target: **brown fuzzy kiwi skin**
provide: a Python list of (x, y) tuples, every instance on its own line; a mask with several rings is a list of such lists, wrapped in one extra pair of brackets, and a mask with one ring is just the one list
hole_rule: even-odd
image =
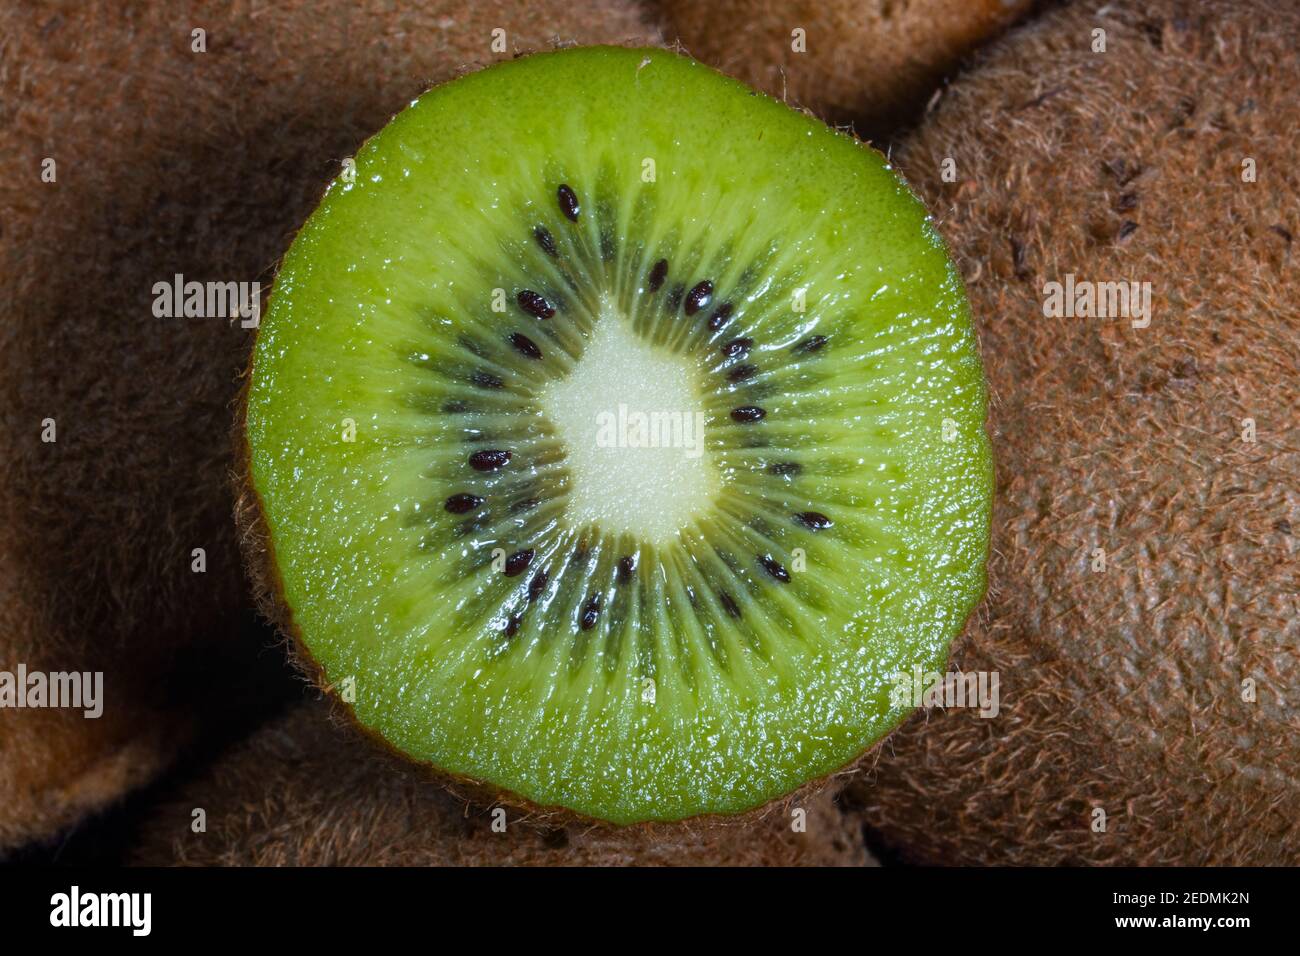
[[(434, 1), (400, 9), (380, 0), (334, 0), (194, 10), (163, 0), (128, 5), (93, 1), (0, 9), (0, 149), (18, 172), (0, 179), (0, 295), (9, 312), (0, 327), (0, 404), (13, 447), (0, 461), (0, 669), (104, 671), (105, 711), (97, 721), (68, 710), (0, 709), (0, 851), (47, 839), (154, 778), (206, 727), (223, 726), (256, 705), (233, 693), (265, 635), (244, 623), (248, 610), (228, 477), (233, 463), (225, 436), (252, 337), (226, 319), (156, 319), (150, 312), (153, 284), (178, 272), (197, 280), (264, 280), (342, 157), (423, 88), (473, 66), (565, 42), (656, 42), (657, 35), (632, 0)], [(207, 573), (189, 571), (194, 547), (206, 548)], [(56, 419), (58, 442), (40, 442), (43, 418)], [(41, 160), (57, 162), (57, 182), (41, 183)], [(192, 29), (206, 29), (206, 53), (192, 50)], [(490, 50), (497, 28), (506, 30), (507, 52)]]
[[(777, 3), (766, 0), (656, 0), (667, 39), (679, 42), (691, 55), (795, 106), (807, 108), (832, 123), (854, 125), (859, 134), (874, 136), (914, 117), (946, 75), (955, 69), (965, 55), (1028, 12), (1036, 0), (799, 0)], [(805, 30), (806, 50), (794, 52), (792, 34), (795, 29)]]
[[(1300, 861), (1300, 619), (1296, 532), (1300, 531), (1300, 414), (1294, 397), (1300, 342), (1295, 236), (1300, 233), (1300, 175), (1295, 162), (1300, 15), (1294, 6), (1259, 1), (1091, 3), (1064, 7), (1006, 37), (950, 89), (927, 124), (894, 155), (935, 212), (966, 279), (989, 376), (997, 478), (989, 599), (953, 652), (963, 670), (1000, 672), (1001, 714), (984, 720), (968, 709), (936, 710), (900, 728), (851, 790), (867, 824), (908, 861), (941, 864), (1294, 865)], [(1045, 318), (1043, 285), (1071, 274), (1086, 281), (1149, 281), (1152, 285), (1152, 324), (1135, 329), (1126, 318)], [(1091, 52), (1094, 28), (1106, 30), (1107, 52)], [(955, 159), (957, 182), (943, 183), (941, 163)], [(1254, 160), (1258, 181), (1242, 182), (1246, 157)], [(1247, 418), (1256, 422), (1256, 442), (1242, 441)], [(1106, 550), (1106, 569), (1092, 570), (1096, 548)]]
[[(327, 702), (302, 705), (233, 749), (151, 814), (132, 852), (132, 864), (150, 866), (481, 866), (563, 865), (568, 866), (855, 866), (870, 865), (859, 822), (841, 812), (829, 792), (805, 803), (804, 829), (796, 833), (789, 815), (773, 811), (747, 828), (682, 827), (669, 831), (584, 826), (474, 807), (410, 764), (373, 747), (354, 727), (333, 722)], [(206, 832), (193, 833), (194, 809), (205, 810)]]

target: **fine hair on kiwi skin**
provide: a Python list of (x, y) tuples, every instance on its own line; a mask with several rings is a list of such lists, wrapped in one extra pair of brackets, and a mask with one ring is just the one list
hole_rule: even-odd
[[(129, 863), (146, 866), (625, 866), (871, 866), (857, 819), (840, 811), (830, 791), (801, 802), (783, 801), (741, 828), (615, 829), (547, 821), (498, 806), (472, 805), (428, 778), (418, 767), (376, 749), (326, 702), (303, 703), (267, 725), (160, 801), (140, 828)], [(193, 832), (193, 809), (204, 808), (206, 831)]]
[[(1300, 185), (1294, 154), (1300, 18), (1293, 4), (1161, 1), (1146, 3), (1075, 3), (1008, 35), (950, 90), (926, 124), (894, 156), (931, 205), (965, 274), (985, 353), (998, 476), (989, 600), (953, 653), (962, 670), (1001, 673), (1001, 715), (989, 721), (966, 709), (933, 710), (901, 728), (852, 790), (873, 833), (910, 862), (958, 865), (1294, 865), (1300, 858), (1300, 672), (1295, 535), (1300, 525), (1300, 421), (1294, 395), (1300, 348), (1295, 236)], [(1150, 325), (1121, 318), (1045, 318), (1044, 285), (1069, 273), (1079, 281), (1150, 282)], [(943, 182), (943, 158), (955, 160), (957, 181)], [(1106, 53), (1091, 50), (1095, 29), (1105, 30)]]
[[(251, 337), (220, 319), (155, 319), (149, 312), (150, 288), (179, 271), (191, 279), (263, 280), (342, 157), (425, 85), (476, 65), (559, 42), (652, 42), (658, 37), (632, 2), (428, 3), (403, 11), (371, 0), (275, 4), (251, 20), (238, 8), (206, 15), (207, 50), (198, 54), (166, 1), (124, 5), (93, 0), (44, 12), (9, 6), (0, 15), (5, 38), (3, 150), (23, 172), (0, 183), (3, 300), (12, 307), (0, 343), (1, 381), (15, 448), (0, 468), (0, 588), (0, 669), (104, 671), (105, 710), (97, 721), (55, 708), (0, 711), (0, 853), (49, 841), (152, 779), (195, 746), (195, 735), (234, 733), (286, 693), (277, 675), (261, 674), (269, 633), (249, 616), (228, 476), (233, 460), (224, 439)], [(39, 441), (44, 418), (55, 418), (57, 441)], [(206, 548), (206, 572), (190, 572), (195, 547)], [(44, 158), (56, 161), (56, 182), (40, 181)], [(493, 29), (506, 30), (508, 50), (492, 50)]]
[(808, 108), (829, 123), (853, 125), (858, 134), (873, 138), (887, 136), (914, 119), (945, 77), (958, 69), (964, 57), (1025, 15), (1036, 5), (1035, 0), (821, 0), (814, 2), (774, 3), (769, 0), (655, 0), (667, 39), (701, 60), (795, 106)]
[[(359, 183), (389, 181), (410, 185), (339, 191), (328, 197), (286, 258), (276, 288), (288, 291), (277, 297), (259, 331), (259, 348), (246, 408), (251, 482), (243, 500), (266, 524), (244, 522), (254, 565), (261, 559), (274, 608), (294, 608), (288, 630), (329, 669), (329, 680), (345, 689), (348, 673), (367, 675), (368, 685), (356, 700), (358, 716), (416, 759), (446, 768), (451, 755), (451, 775), (490, 781), (492, 789), (544, 795), (537, 802), (617, 823), (671, 820), (720, 813), (735, 816), (839, 768), (871, 747), (908, 709), (887, 694), (878, 708), (879, 675), (899, 660), (945, 653), (951, 627), (963, 618), (983, 587), (983, 549), (987, 541), (987, 444), (983, 433), (983, 387), (965, 315), (965, 301), (941, 246), (926, 225), (924, 211), (889, 170), (885, 159), (697, 64), (658, 50), (616, 50), (607, 46), (518, 60), (431, 93), (358, 152)], [(537, 374), (539, 353), (551, 352), (553, 362), (575, 354), (565, 336), (588, 335), (601, 361), (586, 364), (606, 368), (596, 326), (604, 332), (640, 322), (645, 335), (662, 333), (682, 346), (700, 345), (699, 362), (733, 358), (729, 345), (748, 341), (765, 368), (790, 380), (717, 392), (703, 400), (724, 403), (716, 417), (724, 443), (739, 442), (732, 468), (751, 475), (754, 487), (777, 489), (771, 500), (759, 497), (738, 502), (757, 510), (752, 527), (772, 527), (761, 507), (788, 527), (774, 530), (783, 539), (797, 533), (799, 542), (831, 547), (829, 553), (816, 549), (822, 571), (795, 584), (780, 557), (760, 546), (754, 562), (760, 571), (737, 570), (716, 543), (705, 543), (735, 575), (719, 584), (711, 574), (688, 576), (668, 613), (699, 615), (709, 625), (728, 629), (722, 636), (739, 635), (738, 651), (749, 665), (762, 662), (744, 651), (756, 628), (767, 628), (761, 636), (780, 642), (805, 641), (780, 661), (801, 673), (813, 665), (818, 694), (834, 695), (829, 710), (802, 724), (807, 695), (790, 695), (800, 701), (798, 717), (769, 688), (794, 689), (777, 671), (741, 717), (753, 715), (750, 726), (739, 729), (750, 734), (783, 720), (797, 733), (825, 740), (808, 758), (799, 746), (787, 747), (789, 764), (774, 759), (756, 766), (755, 783), (714, 773), (716, 790), (692, 789), (700, 769), (689, 747), (700, 747), (699, 722), (717, 714), (697, 706), (689, 694), (666, 695), (674, 707), (635, 720), (648, 721), (656, 738), (622, 739), (633, 725), (616, 726), (619, 744), (605, 749), (607, 739), (596, 739), (599, 748), (576, 755), (581, 777), (568, 777), (570, 765), (556, 762), (557, 749), (533, 746), (518, 720), (503, 735), (521, 737), (506, 747), (473, 731), (490, 714), (494, 725), (518, 711), (498, 703), (496, 682), (480, 695), (461, 681), (477, 681), (486, 664), (496, 667), (483, 681), (527, 679), (542, 665), (527, 657), (537, 646), (536, 627), (557, 625), (581, 643), (581, 634), (598, 625), (596, 650), (603, 652), (640, 619), (619, 615), (619, 599), (629, 593), (609, 590), (608, 609), (594, 596), (603, 592), (586, 581), (600, 573), (588, 555), (617, 561), (618, 581), (632, 580), (639, 539), (590, 541), (584, 528), (572, 523), (560, 530), (574, 538), (550, 556), (562, 559), (552, 578), (570, 589), (554, 592), (556, 612), (547, 611), (553, 598), (537, 604), (528, 641), (510, 643), (539, 579), (547, 587), (548, 567), (520, 576), (533, 555), (533, 540), (516, 545), (502, 576), (493, 576), (480, 558), (492, 541), (519, 541), (496, 533), (446, 538), (484, 500), (471, 480), (477, 472), (515, 481), (506, 447), (522, 453), (520, 469), (540, 460), (522, 437), (502, 442), (473, 421), (471, 429), (456, 418), (474, 412), (473, 405), (510, 396)], [(788, 182), (782, 176), (791, 150), (820, 135), (821, 165), (833, 184), (853, 181), (869, 196), (874, 243), (851, 247), (843, 254), (817, 258), (814, 247), (822, 236), (802, 218), (826, 207), (824, 191), (832, 188), (820, 175), (801, 168), (791, 214), (802, 227), (788, 243), (819, 269), (807, 279), (816, 288), (819, 275), (840, 283), (838, 296), (814, 299), (821, 306), (802, 320), (803, 308), (782, 309), (793, 280), (778, 258), (771, 277), (741, 268), (754, 259), (752, 251), (704, 246), (707, 259), (679, 277), (676, 238), (651, 249), (634, 246), (625, 270), (618, 243), (624, 230), (613, 213), (624, 203), (610, 194), (599, 168), (608, 147), (575, 148), (576, 125), (558, 144), (544, 138), (511, 155), (518, 172), (508, 177), (501, 201), (484, 202), (485, 183), (496, 189), (492, 161), (439, 172), (445, 148), (435, 153), (423, 148), (425, 130), (441, 128), (439, 112), (481, 115), (490, 101), (534, 120), (569, 101), (603, 134), (598, 141), (638, 157), (667, 141), (683, 153), (682, 134), (656, 111), (665, 95), (695, 95), (698, 108), (716, 102), (741, 114), (760, 141), (764, 134), (769, 164), (756, 163), (748, 151), (749, 179), (765, 172), (773, 182)], [(584, 254), (593, 255), (597, 277), (611, 271), (618, 294), (635, 298), (618, 304), (620, 319), (589, 318), (561, 288), (516, 279), (511, 271), (505, 283), (519, 314), (481, 319), (471, 303), (431, 291), (420, 275), (456, 270), (450, 289), (487, 290), (501, 283), (498, 269), (551, 271), (557, 258), (568, 269), (585, 262)], [(507, 256), (496, 253), (487, 267), (476, 261), (476, 252), (425, 242), (423, 257), (458, 249), (450, 260), (407, 264), (408, 230), (423, 223), (423, 234), (449, 220), (433, 214), (442, 207), (395, 202), (421, 175), (446, 184), (442, 201), (481, 211), (456, 232), (489, 250), (501, 244), (502, 227), (524, 227), (508, 233)], [(385, 287), (395, 291), (376, 303), (375, 325), (338, 309), (336, 297), (368, 294), (351, 288), (359, 254), (351, 237), (382, 222), (390, 249), (366, 250), (374, 265), (402, 262)], [(808, 388), (825, 387), (824, 452), (813, 452), (805, 478), (831, 491), (809, 498), (810, 492), (784, 489), (804, 471), (790, 466), (792, 420), (778, 421)], [(869, 610), (870, 626), (860, 614), (863, 598), (856, 588), (850, 607), (819, 604), (816, 589), (829, 586), (823, 578), (874, 560), (881, 567), (886, 582), (873, 584), (875, 569), (862, 568), (867, 588), (882, 587), (879, 618)], [(403, 464), (391, 491), (346, 475), (382, 475), (385, 483), (398, 467), (377, 463), (406, 441), (387, 428), (409, 429), (418, 450), (427, 447), (429, 464), (418, 470)], [(881, 391), (910, 363), (923, 364), (916, 348), (939, 349), (944, 357), (925, 366), (932, 372), (907, 377), (907, 393), (891, 403), (882, 404)], [(822, 624), (784, 630), (787, 616), (772, 619), (762, 601), (790, 601)], [(543, 712), (544, 729), (566, 753), (582, 738), (570, 733), (561, 708)], [(519, 349), (518, 334), (509, 336), (515, 352), (494, 355), (487, 344), (521, 321), (540, 338)], [(664, 754), (644, 739), (666, 739), (673, 762), (671, 774), (644, 773), (645, 754)], [(351, 449), (345, 426), (341, 439), (337, 423), (378, 420), (372, 428), (386, 431)], [(468, 605), (461, 596), (455, 620), (434, 614), (437, 601), (453, 599), (443, 582), (475, 592)], [(571, 650), (567, 640), (542, 646), (578, 672), (577, 664), (600, 659)], [(635, 705), (622, 703), (634, 684), (621, 678), (610, 693), (609, 714), (633, 714)], [(840, 210), (842, 229), (857, 234), (869, 205), (856, 203)], [(750, 306), (731, 295), (773, 283), (778, 291), (766, 303)], [(940, 410), (957, 419), (957, 441), (940, 448)], [(548, 150), (561, 149), (573, 175), (546, 173)], [(356, 571), (376, 561), (395, 563), (391, 576), (356, 578)], [(867, 695), (831, 691), (824, 681), (836, 686), (868, 674)], [(336, 524), (376, 528), (370, 514), (396, 515), (376, 539), (367, 529), (357, 533)], [(716, 195), (723, 212), (748, 209), (724, 184)], [(856, 436), (851, 433), (863, 421), (867, 430), (886, 407), (894, 425)], [(865, 513), (852, 510), (875, 494), (874, 524), (868, 531), (858, 524)], [(875, 355), (869, 366), (881, 370), (878, 378), (863, 376), (854, 358), (864, 349)], [(665, 223), (677, 222), (672, 203), (681, 190), (655, 193), (655, 202), (666, 204)], [(586, 687), (604, 694), (606, 684), (562, 686), (563, 692), (586, 702)], [(519, 487), (488, 487), (500, 507), (516, 498)], [(649, 616), (637, 637), (648, 630), (650, 639), (673, 641), (673, 630), (658, 632)], [(663, 730), (685, 706), (689, 734)], [(339, 582), (330, 592), (356, 596), (345, 603), (316, 590), (316, 582)], [(682, 680), (677, 673), (655, 671), (661, 691)], [(356, 333), (366, 337), (359, 352), (336, 350)], [(459, 133), (472, 149), (492, 130)], [(512, 776), (501, 781), (486, 763), (499, 764), (505, 758)], [(870, 448), (879, 480), (863, 469), (861, 456)], [(926, 583), (938, 567), (948, 586), (931, 590)], [(730, 672), (715, 685), (720, 695), (735, 691)], [(682, 217), (681, 229), (703, 229), (703, 217)], [(531, 686), (550, 695), (549, 669)], [(636, 788), (628, 790), (611, 782), (623, 779), (626, 763)], [(611, 654), (622, 675), (638, 662)], [(675, 548), (682, 525), (671, 523), (664, 531)], [(904, 523), (904, 515), (936, 515), (935, 522)], [(857, 438), (841, 463), (837, 442)], [(507, 366), (514, 385), (508, 391), (496, 370)], [(721, 183), (730, 183), (735, 160), (727, 158)], [(835, 492), (835, 480), (846, 474), (853, 488)], [(751, 240), (759, 248), (785, 249), (773, 240)], [(806, 403), (799, 409), (809, 415), (821, 414), (822, 405)], [(444, 680), (441, 661), (475, 674), (449, 672)], [(525, 210), (517, 222), (494, 210)], [(833, 315), (825, 310), (853, 301), (853, 309)], [(891, 536), (894, 521), (905, 527), (904, 541)], [(808, 506), (830, 504), (834, 520)], [(752, 551), (746, 534), (735, 538), (737, 548)], [(591, 76), (608, 70), (609, 83), (592, 83)], [(713, 508), (712, 496), (697, 495), (698, 506)], [(629, 113), (627, 95), (640, 96), (636, 112)], [(853, 657), (846, 670), (830, 666), (844, 656)], [(728, 340), (751, 329), (763, 338)], [(620, 358), (640, 347), (619, 342)], [(546, 779), (527, 777), (530, 768), (539, 765)], [(378, 612), (373, 626), (353, 619)], [(475, 517), (466, 533), (489, 527)], [(648, 127), (638, 119), (642, 114), (661, 117)], [(908, 439), (890, 447), (891, 435), (906, 434)], [(676, 665), (686, 672), (695, 662), (687, 657)], [(932, 606), (933, 595), (945, 594), (943, 607)], [(777, 228), (760, 222), (754, 236)], [(565, 561), (571, 552), (575, 574), (567, 574)], [(658, 579), (643, 575), (642, 592)], [(506, 601), (519, 608), (507, 621)], [(851, 295), (872, 293), (871, 305)], [(951, 496), (941, 511), (934, 497)], [(638, 486), (634, 494), (668, 485)], [(905, 602), (913, 612), (894, 617)], [(765, 418), (759, 401), (777, 414)], [(846, 721), (823, 729), (822, 720)], [(404, 536), (390, 540), (388, 527)], [(741, 387), (733, 373), (724, 380)], [(407, 625), (419, 628), (413, 641)], [(387, 621), (389, 606), (399, 617)]]

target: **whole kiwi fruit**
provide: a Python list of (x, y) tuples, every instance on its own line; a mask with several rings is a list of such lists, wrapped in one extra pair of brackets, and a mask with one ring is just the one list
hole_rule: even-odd
[[(1300, 226), (1300, 173), (1294, 160), (1300, 24), (1294, 4), (1160, 0), (1148, 3), (1074, 3), (1008, 35), (946, 93), (933, 116), (897, 153), (897, 160), (930, 203), (965, 275), (989, 377), (997, 485), (988, 601), (953, 654), (962, 670), (1000, 672), (1000, 714), (987, 720), (971, 709), (931, 710), (893, 735), (852, 793), (880, 840), (912, 861), (948, 864), (1295, 864), (1300, 857), (1300, 623), (1295, 535), (1300, 517), (1300, 420), (1294, 395), (1300, 348), (1295, 237)], [(1048, 299), (1071, 275), (1073, 283), (1149, 282), (1150, 318), (1051, 317)]]
[(298, 707), (235, 748), (150, 814), (131, 859), (138, 865), (366, 866), (509, 865), (609, 866), (621, 865), (830, 866), (870, 865), (858, 822), (840, 811), (829, 790), (798, 804), (774, 805), (744, 826), (657, 828), (617, 828), (545, 824), (501, 807), (476, 807), (451, 794), (420, 769), (378, 750), (351, 726), (331, 722), (328, 706), (312, 703)]
[(1034, 0), (801, 0), (776, 4), (765, 0), (718, 0), (704, 4), (693, 0), (658, 0), (667, 40), (679, 42), (688, 53), (795, 106), (806, 107), (828, 122), (853, 125), (860, 134), (879, 135), (914, 119), (939, 84), (960, 65), (962, 58), (1026, 13)]
[(151, 309), (154, 284), (181, 274), (189, 281), (266, 281), (294, 231), (351, 150), (424, 86), (467, 68), (559, 42), (654, 41), (637, 5), (615, 0), (520, 2), (435, 2), (400, 8), (380, 0), (281, 3), (189, 13), (165, 2), (93, 2), (37, 7), (6, 5), (0, 15), (6, 51), (0, 67), (0, 149), (11, 161), (0, 187), (0, 296), (8, 312), (0, 332), (0, 397), (10, 446), (0, 465), (0, 671), (103, 671), (103, 715), (94, 720), (68, 709), (0, 709), (0, 852), (51, 836), (152, 778), (190, 741), (206, 715), (253, 714), (259, 704), (236, 692), (267, 633), (252, 623), (232, 518), (230, 416), (253, 333), (227, 318), (158, 318)]

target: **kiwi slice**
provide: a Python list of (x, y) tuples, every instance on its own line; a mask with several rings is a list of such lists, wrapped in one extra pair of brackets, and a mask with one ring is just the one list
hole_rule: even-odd
[(531, 802), (618, 823), (745, 811), (842, 767), (896, 726), (913, 707), (893, 694), (898, 674), (944, 667), (948, 645), (983, 592), (992, 479), (983, 380), (961, 281), (919, 203), (878, 153), (695, 62), (665, 51), (598, 47), (539, 54), (461, 78), (421, 96), (357, 153), (354, 173), (335, 182), (286, 255), (258, 336), (246, 411), (251, 480), (261, 503), (276, 589), (301, 643), (364, 725), (407, 756)]

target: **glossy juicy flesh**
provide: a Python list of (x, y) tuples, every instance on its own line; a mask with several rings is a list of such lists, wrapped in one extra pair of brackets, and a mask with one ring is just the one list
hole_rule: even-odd
[(745, 810), (842, 766), (893, 728), (914, 706), (897, 677), (944, 667), (948, 645), (983, 591), (991, 483), (983, 382), (961, 282), (920, 205), (877, 153), (687, 59), (662, 51), (592, 47), (510, 61), (428, 92), (363, 147), (287, 252), (258, 338), (247, 418), (253, 480), (263, 505), (283, 596), (299, 636), (332, 685), (348, 690), (357, 719), (413, 758), (543, 804), (618, 823)]

